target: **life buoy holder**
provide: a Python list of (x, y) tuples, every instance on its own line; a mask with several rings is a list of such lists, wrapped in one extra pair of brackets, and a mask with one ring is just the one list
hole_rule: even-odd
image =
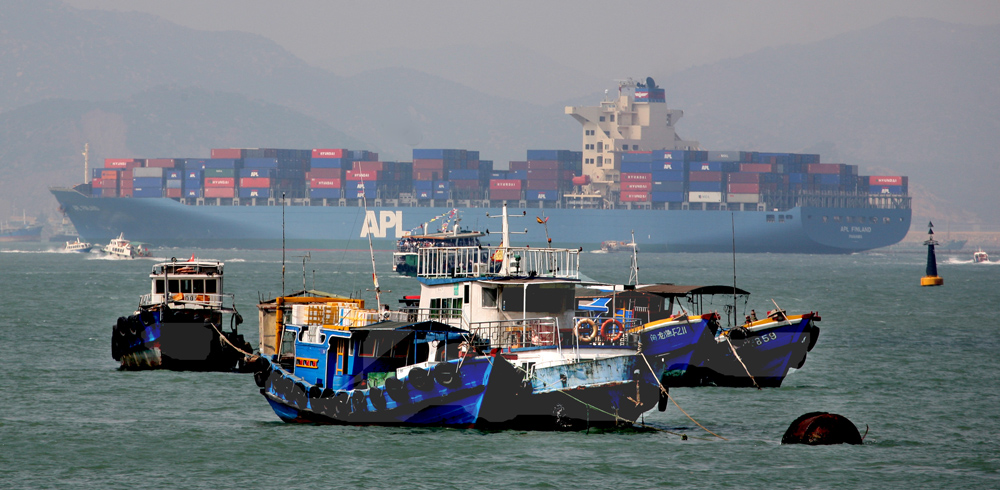
[[(603, 322), (600, 329), (600, 337), (604, 338), (610, 342), (616, 342), (622, 338), (624, 331), (624, 327), (621, 321), (617, 319), (611, 318), (613, 319), (608, 319)], [(610, 324), (617, 325), (617, 333), (609, 338), (605, 335), (606, 328)]]
[[(591, 342), (596, 337), (598, 333), (598, 329), (596, 324), (593, 320), (588, 318), (584, 318), (577, 322), (573, 330), (574, 334), (580, 341), (585, 342)], [(581, 335), (580, 330), (581, 325), (590, 325), (590, 335)]]

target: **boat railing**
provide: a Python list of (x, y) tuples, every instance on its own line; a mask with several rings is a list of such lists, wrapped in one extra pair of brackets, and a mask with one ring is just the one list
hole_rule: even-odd
[(528, 348), (555, 348), (561, 352), (564, 346), (563, 337), (559, 328), (557, 319), (550, 317), (476, 322), (469, 324), (469, 330), (474, 339), (488, 340), (490, 348), (498, 348), (505, 352)]
[(169, 303), (171, 307), (197, 308), (226, 309), (230, 309), (234, 308), (235, 299), (233, 294), (182, 293), (172, 293), (168, 294), (159, 293), (155, 294), (145, 294), (140, 297), (140, 306), (148, 306)]
[(498, 247), (470, 246), (468, 247), (434, 247), (422, 248), (418, 251), (417, 276), (428, 278), (462, 278), (499, 276), (503, 270), (502, 265), (506, 262), (508, 276), (546, 277), (572, 279), (579, 279), (579, 249), (536, 248), (528, 247)]

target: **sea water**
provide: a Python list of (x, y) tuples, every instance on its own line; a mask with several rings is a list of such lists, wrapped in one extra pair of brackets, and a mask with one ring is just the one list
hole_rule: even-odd
[[(942, 287), (919, 287), (926, 260), (923, 254), (789, 255), (736, 255), (735, 285), (752, 293), (746, 306), (760, 313), (779, 305), (791, 313), (819, 311), (821, 335), (805, 364), (776, 389), (690, 388), (670, 391), (685, 413), (725, 440), (705, 432), (676, 407), (646, 413), (641, 422), (658, 430), (639, 432), (548, 432), (292, 425), (279, 422), (247, 373), (120, 372), (110, 354), (111, 326), (119, 316), (130, 314), (149, 287), (149, 271), (156, 260), (196, 256), (225, 261), (225, 284), (246, 321), (241, 330), (255, 346), (257, 300), (306, 288), (373, 299), (368, 252), (286, 252), (283, 285), (281, 251), (155, 250), (160, 259), (107, 260), (98, 255), (49, 252), (43, 246), (5, 246), (0, 259), (0, 488), (655, 488), (662, 487), (727, 488), (999, 488), (1000, 479), (1000, 266), (971, 263), (971, 257), (938, 255)], [(639, 254), (639, 281), (705, 285), (734, 283), (734, 256), (722, 254)], [(778, 441), (793, 419), (812, 410), (846, 415), (866, 435), (863, 446), (782, 446)], [(629, 278), (629, 254), (582, 254), (581, 271), (594, 280), (624, 283)], [(384, 304), (419, 291), (415, 281), (393, 275), (388, 252), (376, 256)], [(731, 300), (718, 298), (713, 308), (722, 311)]]

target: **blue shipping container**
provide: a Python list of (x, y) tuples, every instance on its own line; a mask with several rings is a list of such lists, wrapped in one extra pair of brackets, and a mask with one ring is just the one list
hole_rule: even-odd
[(898, 195), (906, 194), (906, 187), (902, 186), (870, 186), (870, 193), (889, 194), (900, 194)]
[(441, 149), (413, 149), (412, 154), (413, 159), (444, 159), (445, 150)]
[[(654, 162), (654, 156), (652, 153), (644, 152), (642, 153), (622, 153), (621, 158), (621, 162)], [(664, 158), (661, 157), (656, 159), (662, 160)]]
[(244, 168), (239, 170), (239, 178), (272, 178), (276, 176), (277, 169), (272, 168)]
[(803, 173), (789, 173), (789, 184), (803, 184), (807, 183), (807, 174)]
[(558, 200), (558, 190), (525, 190), (525, 196), (526, 200), (537, 201), (553, 201)]
[(414, 189), (418, 191), (432, 191), (434, 186), (434, 181), (426, 180), (413, 180)]
[(206, 168), (206, 163), (209, 159), (184, 159), (184, 165), (185, 170), (191, 169), (196, 170), (201, 170)]
[(238, 160), (232, 159), (208, 159), (205, 163), (205, 168), (226, 169), (234, 169), (238, 167)]
[(135, 177), (132, 179), (133, 187), (163, 187), (163, 179), (159, 177)]
[(652, 202), (682, 202), (684, 199), (684, 192), (674, 192), (652, 191), (650, 194), (650, 198)]
[(624, 173), (650, 173), (653, 169), (653, 164), (650, 162), (626, 161), (622, 161), (620, 171)]
[(514, 180), (527, 180), (527, 170), (516, 170), (514, 171), (509, 171), (507, 178)]
[(662, 161), (658, 162), (654, 162), (652, 166), (652, 171), (680, 171), (682, 172), (688, 168), (688, 164), (684, 162), (673, 161)]
[[(342, 168), (343, 164), (341, 158), (313, 158), (311, 161), (311, 168)], [(245, 163), (245, 166), (250, 166)]]
[(341, 196), (341, 189), (333, 188), (311, 188), (310, 191), (310, 198), (321, 199), (339, 199)]
[(656, 181), (654, 180), (650, 189), (655, 192), (684, 192), (684, 181)]
[(663, 182), (670, 181), (678, 181), (683, 182), (685, 179), (685, 172), (682, 170), (655, 170), (651, 172), (652, 181), (656, 182), (659, 181)]
[(201, 179), (185, 179), (183, 182), (183, 188), (188, 189), (200, 189), (203, 187), (203, 183)]
[(434, 184), (433, 189), (436, 190), (449, 190), (451, 187), (451, 182), (449, 181), (434, 181)]
[(425, 190), (416, 190), (415, 192), (417, 200), (418, 199), (431, 199), (433, 195), (433, 191), (429, 189)]
[(185, 172), (180, 170), (168, 170), (164, 172), (164, 174), (166, 179), (183, 179)]
[(184, 180), (201, 180), (203, 174), (202, 170), (185, 170), (184, 175)]
[(453, 180), (479, 180), (479, 170), (461, 169), (452, 169), (447, 172), (448, 179)]
[(432, 196), (433, 194), (433, 199), (448, 199), (449, 197), (450, 192), (447, 190), (434, 190)]
[(272, 190), (269, 188), (239, 188), (239, 198), (268, 198), (272, 197)]
[(146, 198), (163, 197), (163, 189), (160, 187), (135, 187), (133, 190), (133, 197), (140, 198)]
[(722, 182), (689, 182), (689, 191), (694, 192), (722, 192)]
[(817, 174), (813, 177), (815, 178), (814, 182), (818, 185), (838, 185), (842, 182), (839, 174)]
[(691, 164), (690, 171), (723, 171), (724, 167), (723, 162), (699, 162)]

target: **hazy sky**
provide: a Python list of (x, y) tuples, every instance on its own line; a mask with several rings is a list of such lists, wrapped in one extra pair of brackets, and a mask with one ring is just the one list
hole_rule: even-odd
[(901, 16), (932, 18), (951, 22), (977, 24), (1000, 24), (1000, 0), (930, 1), (926, 0), (802, 1), (775, 0), (675, 1), (514, 1), (480, 2), (468, 0), (374, 1), (289, 0), (65, 0), (77, 8), (142, 11), (155, 14), (178, 24), (201, 30), (235, 30), (256, 33), (273, 40), (306, 61), (320, 66), (331, 59), (396, 48), (420, 49), (464, 45), (492, 47), (515, 44), (604, 79), (645, 73), (670, 74), (674, 71), (752, 52), (769, 46), (816, 41)]

